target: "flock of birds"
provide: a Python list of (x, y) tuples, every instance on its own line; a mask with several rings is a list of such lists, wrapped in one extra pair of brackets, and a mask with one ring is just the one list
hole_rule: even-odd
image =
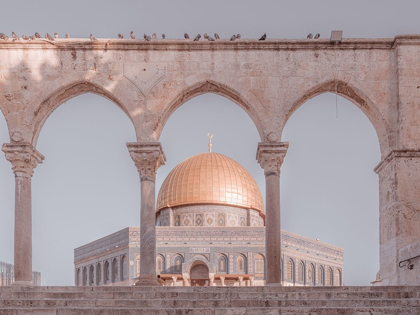
[[(28, 40), (26, 41), (34, 40), (42, 38), (38, 32), (35, 32), (35, 34), (30, 36), (22, 35), (22, 40)], [(206, 33), (203, 36), (205, 40), (212, 41), (220, 40), (220, 36), (215, 32), (214, 37), (210, 36)], [(54, 33), (54, 37), (48, 33), (45, 34), (45, 38), (51, 41), (59, 37), (59, 33)], [(145, 41), (149, 41), (153, 39), (157, 39), (157, 34), (155, 33), (150, 36), (145, 34), (143, 36)], [(318, 32), (315, 36), (311, 33), (307, 35), (307, 39), (319, 39), (320, 35)], [(241, 34), (235, 34), (231, 36), (230, 41), (234, 41), (241, 38)], [(9, 40), (9, 37), (3, 33), (0, 33), (0, 39), (5, 40)], [(12, 32), (12, 41), (20, 40), (19, 36)], [(192, 41), (199, 41), (201, 38), (201, 34), (198, 34)], [(262, 41), (266, 40), (266, 33), (263, 34), (259, 40)], [(130, 34), (131, 39), (136, 39), (133, 31), (131, 31)], [(90, 33), (90, 40), (94, 41), (98, 40)], [(184, 33), (184, 39), (190, 39), (190, 36), (186, 33)], [(119, 33), (118, 36), (119, 40), (124, 38), (123, 34)], [(70, 37), (68, 33), (66, 33), (65, 36), (66, 39), (69, 39)], [(162, 39), (166, 38), (166, 34), (162, 34)]]

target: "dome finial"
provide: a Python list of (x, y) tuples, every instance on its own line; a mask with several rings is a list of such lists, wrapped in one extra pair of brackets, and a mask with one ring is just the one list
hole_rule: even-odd
[(213, 135), (210, 131), (207, 135), (207, 136), (209, 139), (209, 145), (208, 143), (209, 153), (213, 152), (212, 151), (212, 145), (211, 140), (212, 142), (211, 138), (212, 140)]

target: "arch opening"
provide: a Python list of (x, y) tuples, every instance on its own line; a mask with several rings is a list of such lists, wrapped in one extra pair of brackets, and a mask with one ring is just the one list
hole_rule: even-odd
[[(347, 285), (368, 285), (375, 279), (379, 266), (379, 185), (377, 176), (373, 170), (381, 159), (378, 135), (373, 124), (354, 102), (338, 96), (338, 117), (336, 117), (336, 95), (329, 93), (320, 94), (320, 90), (316, 90), (317, 96), (307, 101), (294, 112), (283, 131), (282, 140), (290, 143), (286, 157), (282, 166), (281, 185), (281, 194), (282, 224), (284, 229), (337, 247), (344, 250), (344, 275), (348, 280)], [(343, 268), (332, 260), (324, 265), (340, 269)], [(363, 257), (372, 263), (362, 266), (359, 257)], [(351, 226), (358, 226), (359, 233), (355, 233)], [(325, 274), (322, 283), (330, 283)], [(310, 280), (308, 271), (308, 285)]]

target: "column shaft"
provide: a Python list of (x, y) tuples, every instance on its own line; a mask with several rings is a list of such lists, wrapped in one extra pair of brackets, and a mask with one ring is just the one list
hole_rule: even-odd
[(280, 259), (281, 255), (281, 239), (280, 216), (280, 176), (273, 174), (266, 177), (266, 224), (265, 235), (266, 257), (267, 268), (266, 281), (267, 284), (281, 284), (281, 263)]
[(14, 239), (15, 237), (14, 246), (14, 275), (16, 283), (29, 284), (32, 282), (32, 223), (31, 200), (31, 178), (27, 176), (20, 176), (23, 174), (16, 174), (15, 179), (15, 222)]

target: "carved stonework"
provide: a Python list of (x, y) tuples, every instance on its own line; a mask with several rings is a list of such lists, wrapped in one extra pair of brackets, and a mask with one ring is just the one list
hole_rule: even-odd
[(27, 143), (20, 144), (4, 144), (2, 149), (5, 154), (7, 160), (12, 163), (12, 169), (16, 176), (21, 176), (23, 175), (32, 176), (34, 171), (35, 167), (44, 160), (44, 156), (41, 155), (31, 144)]
[(282, 164), (288, 148), (288, 142), (277, 142), (275, 143), (271, 142), (269, 143), (259, 143), (257, 153), (257, 158), (258, 162), (264, 170), (265, 176), (274, 175), (280, 176), (280, 168)]
[(165, 164), (166, 159), (164, 154), (162, 150), (161, 144), (157, 142), (151, 143), (127, 143), (130, 155), (134, 162), (140, 174), (141, 180), (150, 180), (154, 181), (156, 176), (156, 171), (160, 166)]
[(124, 76), (137, 86), (145, 97), (151, 89), (165, 76), (165, 65), (160, 63), (148, 62), (146, 63), (128, 62), (124, 64)]

